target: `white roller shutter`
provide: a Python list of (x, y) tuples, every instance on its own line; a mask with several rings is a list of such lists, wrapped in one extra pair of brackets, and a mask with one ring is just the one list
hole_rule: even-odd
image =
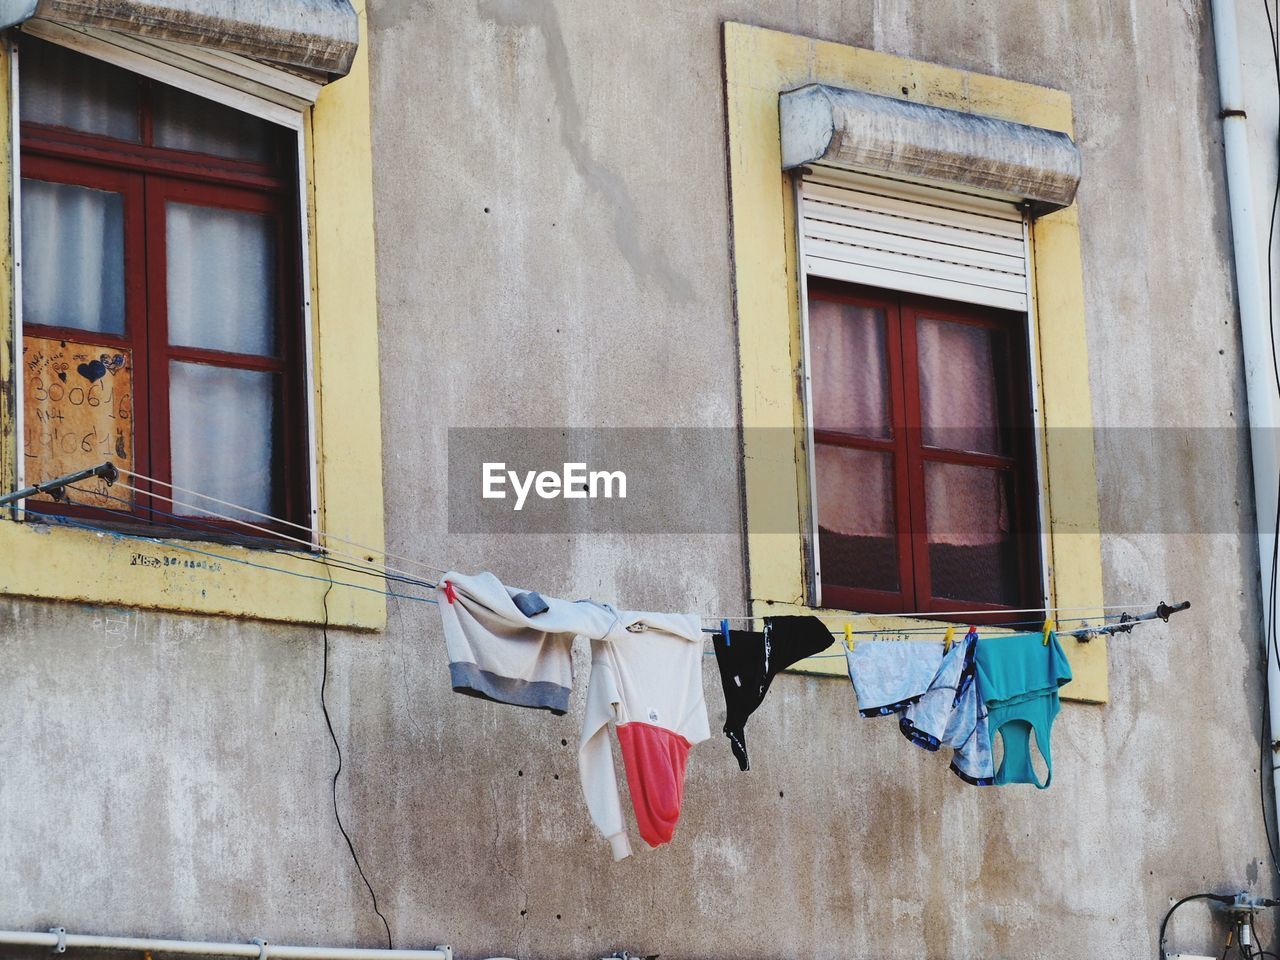
[(882, 177), (811, 167), (803, 173), (800, 187), (801, 257), (807, 275), (1019, 311), (1027, 311), (1027, 255), (1022, 213), (1014, 203)]

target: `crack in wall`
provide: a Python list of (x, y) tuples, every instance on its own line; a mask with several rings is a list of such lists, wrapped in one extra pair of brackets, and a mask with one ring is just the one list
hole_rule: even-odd
[(583, 133), (584, 120), (571, 73), (568, 52), (558, 14), (550, 0), (480, 0), (479, 11), (482, 16), (500, 27), (533, 30), (542, 36), (547, 66), (559, 111), (559, 131), (561, 141), (582, 180), (612, 207), (614, 239), (619, 251), (637, 275), (658, 282), (670, 300), (681, 303), (693, 300), (693, 287), (689, 280), (674, 268), (663, 250), (641, 240), (636, 205), (621, 177), (596, 158)]

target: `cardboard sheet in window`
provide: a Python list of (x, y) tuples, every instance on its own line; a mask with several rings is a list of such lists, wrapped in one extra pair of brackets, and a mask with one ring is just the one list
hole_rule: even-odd
[[(134, 468), (133, 393), (132, 351), (115, 345), (27, 336), (23, 338), (24, 472), (27, 483), (34, 484), (109, 461), (125, 471)], [(124, 509), (124, 504), (104, 496), (72, 492), (75, 502), (114, 509)], [(128, 497), (128, 491), (118, 487), (110, 491), (113, 497)], [(80, 486), (100, 486), (107, 492), (101, 480), (92, 480)]]

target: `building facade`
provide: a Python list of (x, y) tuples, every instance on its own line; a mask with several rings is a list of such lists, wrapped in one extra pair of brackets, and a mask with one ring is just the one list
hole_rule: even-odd
[[(457, 956), (955, 957), (1151, 955), (1170, 899), (1204, 891), (1276, 892), (1259, 786), (1266, 703), (1263, 614), (1250, 436), (1213, 33), (1209, 3), (677, 2), (635, 6), (539, 0), (297, 2), (296, 22), (249, 23), (228, 4), (189, 2), (191, 20), (143, 2), (104, 4), (93, 14), (44, 0), (14, 15), (6, 46), (9, 209), (0, 362), (3, 488), (14, 489), (111, 458), (126, 470), (118, 484), (28, 501), (0, 527), (0, 928), (212, 940), (412, 947), (449, 944)], [(714, 737), (694, 747), (675, 841), (615, 865), (585, 812), (576, 764), (589, 654), (576, 649), (577, 686), (568, 716), (554, 717), (453, 694), (438, 613), (419, 583), (447, 570), (480, 571), (553, 595), (720, 617), (828, 610), (878, 613), (856, 629), (909, 630), (902, 612), (1055, 608), (1061, 621), (1192, 600), (1171, 622), (1066, 645), (1075, 678), (1054, 729), (1053, 787), (970, 788), (885, 721), (860, 720), (839, 647), (777, 678), (750, 726), (751, 771), (741, 772), (720, 732), (724, 701), (710, 657), (703, 679)], [(935, 379), (952, 411), (990, 375), (1012, 398), (985, 427), (1028, 426), (1029, 446), (945, 464), (1003, 475), (995, 547), (956, 519), (913, 541), (889, 504), (927, 503), (926, 483), (886, 472), (889, 493), (830, 533), (831, 489), (877, 490), (867, 456), (933, 457), (827, 428), (824, 403), (903, 425), (870, 391), (822, 386), (823, 303), (897, 317), (957, 305)], [(455, 464), (469, 428), (497, 428), (510, 445), (552, 431), (679, 428), (696, 442), (672, 468), (732, 522), (642, 527), (468, 526)], [(869, 174), (808, 157), (787, 172), (779, 96), (810, 84), (1060, 137), (1079, 167), (1061, 204), (1013, 188), (909, 174), (898, 152)], [(1276, 181), (1277, 79), (1267, 7), (1238, 3), (1259, 248), (1266, 259)], [(902, 253), (808, 230), (805, 203), (841, 204), (850, 190), (900, 205), (885, 215), (931, 226)], [(927, 345), (911, 336), (912, 358), (881, 344), (887, 395), (927, 398)], [(1220, 954), (1226, 926), (1186, 910), (1174, 923), (1170, 951)], [(993, 374), (954, 344), (956, 329), (1003, 338), (1009, 369)], [(927, 262), (934, 287), (893, 285), (904, 254)], [(991, 241), (952, 242), (978, 218), (997, 221)], [(318, 527), (332, 535), (329, 565), (304, 549)], [(956, 266), (938, 250), (958, 246), (995, 259)], [(897, 550), (873, 570), (840, 558), (841, 543), (857, 558)], [(363, 576), (383, 552), (403, 581)]]

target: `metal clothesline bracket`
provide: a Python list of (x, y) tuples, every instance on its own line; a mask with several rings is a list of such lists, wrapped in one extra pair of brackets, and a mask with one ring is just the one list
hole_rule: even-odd
[(65, 953), (67, 948), (66, 941), (66, 931), (65, 927), (52, 927), (47, 930), (58, 938), (56, 944), (51, 948), (51, 952), (56, 953)]
[(268, 956), (269, 946), (266, 940), (258, 937), (250, 938), (250, 943), (259, 947), (258, 960), (268, 960)]
[(1097, 636), (1132, 633), (1135, 626), (1141, 622), (1159, 619), (1167, 623), (1173, 614), (1190, 608), (1192, 602), (1186, 601), (1170, 604), (1161, 601), (1154, 611), (1134, 616), (1127, 613), (1121, 613), (1119, 622), (1098, 628), (1089, 627), (1063, 634), (1073, 636), (1080, 643), (1087, 643)]
[(68, 485), (92, 478), (102, 478), (109, 486), (119, 480), (120, 472), (113, 462), (108, 461), (99, 465), (69, 474), (6, 494), (0, 495), (0, 508), (41, 494), (47, 494), (57, 501), (68, 502), (65, 489)]

